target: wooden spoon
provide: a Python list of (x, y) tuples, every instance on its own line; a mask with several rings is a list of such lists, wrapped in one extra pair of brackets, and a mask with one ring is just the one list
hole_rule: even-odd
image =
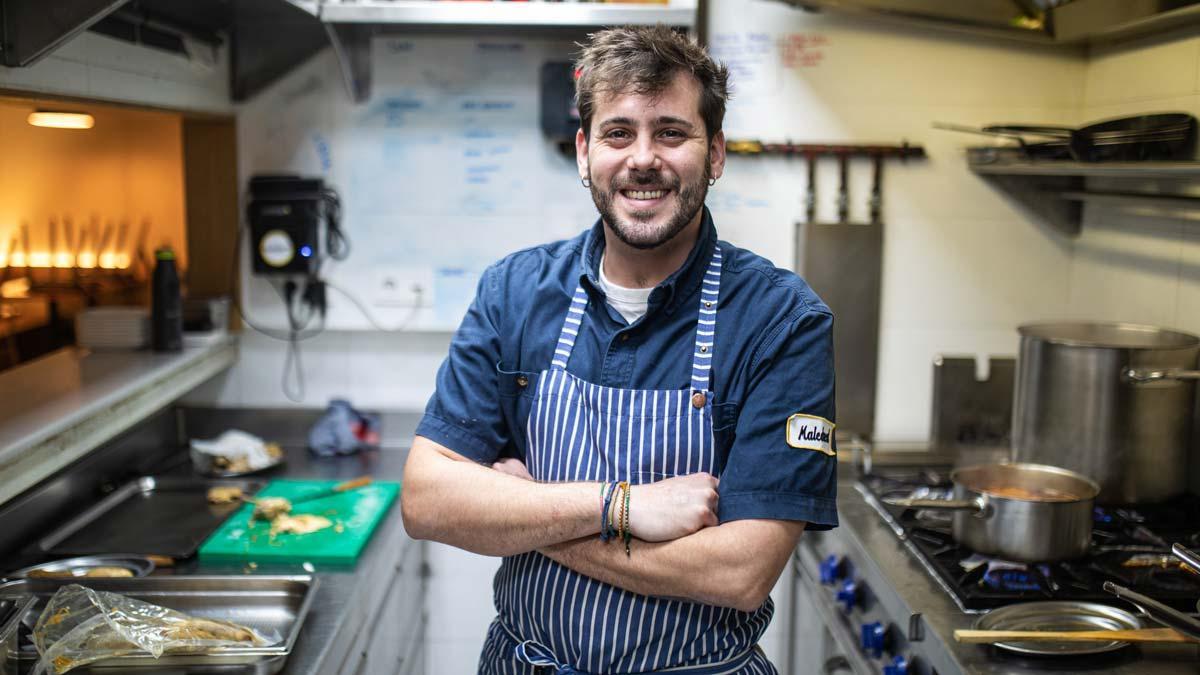
[(1153, 628), (1147, 629), (1065, 631), (976, 630), (972, 629), (961, 629), (953, 631), (955, 640), (962, 643), (983, 644), (992, 644), (1000, 642), (1108, 642), (1112, 641), (1137, 642), (1198, 643), (1200, 642), (1169, 628)]

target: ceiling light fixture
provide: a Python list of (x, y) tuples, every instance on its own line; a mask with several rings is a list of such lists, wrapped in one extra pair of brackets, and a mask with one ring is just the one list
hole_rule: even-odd
[(39, 110), (30, 113), (27, 120), (30, 125), (41, 127), (71, 129), (91, 129), (94, 125), (94, 118), (91, 114), (55, 111), (43, 111)]

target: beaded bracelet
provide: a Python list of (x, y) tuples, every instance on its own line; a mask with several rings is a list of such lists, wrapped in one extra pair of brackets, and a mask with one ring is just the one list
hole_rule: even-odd
[(616, 482), (612, 483), (606, 483), (601, 485), (601, 495), (603, 499), (601, 513), (601, 523), (600, 534), (602, 541), (608, 541), (611, 536), (612, 528), (610, 522), (609, 512), (612, 498), (615, 492)]

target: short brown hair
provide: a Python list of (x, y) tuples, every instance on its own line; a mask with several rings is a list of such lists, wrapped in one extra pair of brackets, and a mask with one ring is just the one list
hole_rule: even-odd
[(701, 88), (700, 111), (709, 139), (721, 130), (727, 101), (729, 97), (728, 70), (723, 64), (715, 62), (695, 40), (661, 24), (653, 26), (624, 27), (609, 29), (591, 35), (576, 64), (576, 88), (575, 99), (585, 137), (589, 137), (596, 96), (602, 93), (621, 93), (652, 94), (661, 92), (669, 86), (677, 73), (686, 72), (697, 78)]

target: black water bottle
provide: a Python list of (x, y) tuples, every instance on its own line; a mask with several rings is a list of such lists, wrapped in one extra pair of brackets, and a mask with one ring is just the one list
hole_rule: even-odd
[(152, 280), (152, 346), (155, 351), (181, 351), (183, 346), (182, 333), (182, 305), (179, 276), (176, 268), (174, 251), (165, 247), (155, 251), (156, 262)]

